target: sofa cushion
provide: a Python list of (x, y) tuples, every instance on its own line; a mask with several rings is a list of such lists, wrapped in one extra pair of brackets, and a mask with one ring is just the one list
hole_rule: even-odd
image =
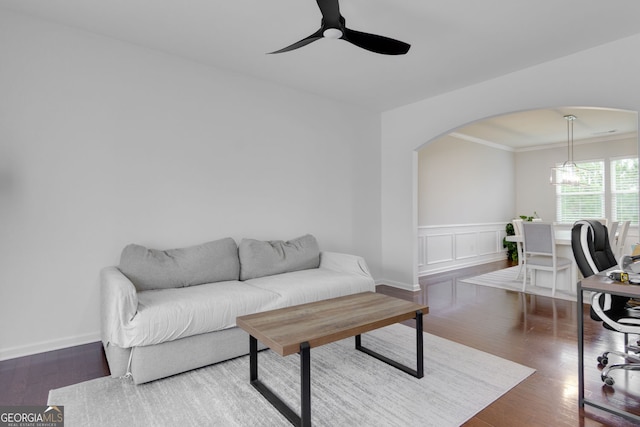
[(371, 291), (375, 293), (375, 283), (371, 276), (361, 274), (336, 271), (324, 268), (318, 268), (280, 274), (276, 276), (267, 276), (253, 279), (243, 282), (260, 290), (272, 292), (279, 295), (278, 307), (286, 307), (292, 305), (301, 304), (363, 292)]
[(262, 241), (251, 239), (243, 239), (239, 244), (240, 272), (240, 280), (247, 280), (260, 277), (308, 269), (317, 268), (320, 262), (320, 253), (318, 244), (314, 236), (308, 234), (286, 242), (281, 240), (273, 241)]
[(165, 250), (149, 249), (141, 245), (131, 244), (125, 247), (122, 251), (119, 268), (131, 281), (138, 291), (183, 287), (230, 280), (237, 280), (239, 276), (239, 269), (238, 248), (233, 238), (226, 238), (191, 247)]
[(236, 327), (236, 317), (277, 308), (280, 297), (275, 293), (268, 290), (255, 288), (238, 281), (226, 281), (189, 287), (143, 291), (138, 294), (138, 310), (134, 318), (120, 329), (118, 335), (113, 337), (114, 344), (124, 348), (135, 346), (148, 346), (200, 334)]

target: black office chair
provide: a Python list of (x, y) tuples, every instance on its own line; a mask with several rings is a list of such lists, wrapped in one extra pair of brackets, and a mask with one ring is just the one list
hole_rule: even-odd
[[(640, 345), (629, 345), (628, 334), (640, 334), (640, 314), (628, 305), (629, 298), (614, 295), (599, 293), (593, 293), (591, 300), (591, 306), (590, 315), (592, 319), (603, 322), (604, 327), (624, 334), (624, 351), (607, 351), (598, 357), (598, 361), (604, 368), (601, 374), (601, 378), (604, 383), (610, 386), (614, 384), (614, 379), (608, 374), (613, 370), (617, 369), (630, 370), (640, 370)], [(576, 221), (572, 229), (572, 248), (577, 265), (584, 277), (590, 276), (618, 265), (610, 245), (607, 227), (598, 221), (590, 220)], [(607, 367), (609, 355), (613, 354), (635, 363), (624, 363), (611, 365)]]

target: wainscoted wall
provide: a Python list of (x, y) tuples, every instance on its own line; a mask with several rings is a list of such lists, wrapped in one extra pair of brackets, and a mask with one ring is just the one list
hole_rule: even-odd
[[(507, 223), (495, 223), (425, 226), (418, 227), (418, 274), (422, 276), (490, 262), (506, 259), (506, 250), (503, 246), (503, 239), (506, 235), (505, 227)], [(623, 255), (631, 255), (632, 247), (640, 241), (640, 234), (637, 226), (630, 227), (624, 244)], [(560, 224), (555, 227), (564, 230), (571, 231), (572, 224)]]
[[(637, 77), (640, 72), (640, 56), (627, 54), (640, 48), (640, 34), (569, 55), (404, 106), (383, 113), (381, 130), (382, 140), (381, 225), (382, 257), (384, 261), (385, 279), (407, 283), (416, 283), (418, 276), (416, 242), (417, 224), (438, 224), (416, 222), (412, 213), (417, 204), (415, 197), (417, 187), (415, 153), (417, 149), (464, 124), (503, 113), (555, 106), (600, 106), (640, 111), (640, 85)], [(508, 215), (492, 217), (498, 220), (523, 212), (528, 207), (516, 200), (513, 209), (519, 210)], [(550, 216), (537, 211), (544, 218)], [(451, 220), (456, 223), (470, 222)]]
[(499, 222), (497, 223), (469, 224), (454, 225), (422, 226), (418, 228), (418, 268), (419, 276), (495, 261), (506, 259), (506, 250), (503, 246), (503, 239), (506, 235), (505, 227), (507, 222)]

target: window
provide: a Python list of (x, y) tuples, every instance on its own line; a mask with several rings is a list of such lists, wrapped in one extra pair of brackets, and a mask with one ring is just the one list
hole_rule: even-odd
[(638, 158), (620, 158), (618, 159), (612, 159), (610, 164), (611, 186), (611, 217), (613, 221), (624, 221), (628, 220), (634, 223), (638, 221)]
[(577, 173), (581, 184), (576, 186), (566, 185), (556, 185), (556, 214), (558, 222), (572, 223), (578, 220), (586, 218), (605, 218), (605, 173), (603, 160), (595, 160), (597, 161), (575, 162), (579, 169)]

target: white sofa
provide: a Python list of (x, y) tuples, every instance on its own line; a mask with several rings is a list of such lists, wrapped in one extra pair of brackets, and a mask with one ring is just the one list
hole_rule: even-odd
[(131, 244), (124, 249), (119, 266), (106, 267), (100, 272), (102, 339), (112, 377), (129, 376), (136, 385), (247, 354), (249, 350), (248, 334), (236, 327), (235, 320), (237, 316), (366, 291), (375, 291), (374, 281), (363, 258), (351, 255), (319, 251), (315, 237), (308, 235), (286, 242), (243, 239), (239, 246), (230, 238), (185, 248), (162, 251)]

